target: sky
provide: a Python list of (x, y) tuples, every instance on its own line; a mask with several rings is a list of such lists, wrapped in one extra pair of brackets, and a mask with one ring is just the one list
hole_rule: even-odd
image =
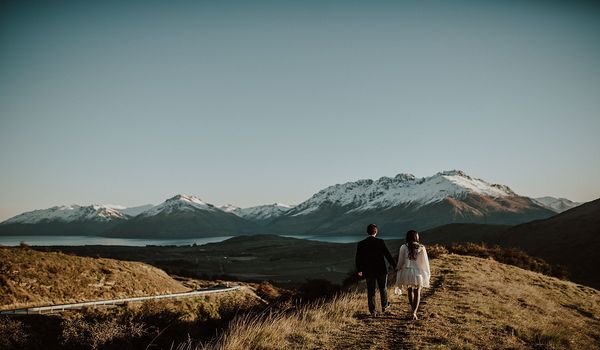
[(421, 177), (456, 168), (488, 182), (506, 184), (519, 194), (535, 197), (549, 195), (587, 202), (600, 196), (600, 6), (585, 2), (519, 1), (133, 1), (22, 1), (0, 2), (0, 221), (25, 211), (64, 204), (110, 203), (130, 206), (160, 202), (178, 193), (192, 194), (216, 205), (231, 203), (242, 207), (278, 202), (298, 204), (329, 184), (408, 173)]

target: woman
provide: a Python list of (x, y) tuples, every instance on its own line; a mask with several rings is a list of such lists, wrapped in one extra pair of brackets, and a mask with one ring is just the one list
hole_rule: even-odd
[(406, 243), (400, 247), (397, 268), (396, 285), (402, 289), (407, 290), (408, 298), (412, 311), (412, 319), (417, 320), (417, 311), (420, 301), (421, 287), (429, 288), (430, 272), (429, 262), (425, 247), (419, 243), (419, 236), (417, 231), (409, 230), (406, 236)]

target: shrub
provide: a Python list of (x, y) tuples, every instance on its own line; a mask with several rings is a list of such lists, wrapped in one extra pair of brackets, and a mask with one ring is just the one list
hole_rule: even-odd
[(516, 248), (508, 248), (497, 246), (490, 247), (483, 243), (455, 243), (447, 246), (447, 251), (454, 254), (474, 256), (484, 258), (490, 258), (499, 262), (515, 266), (532, 271), (563, 279), (568, 278), (568, 271), (564, 266), (558, 265), (552, 265), (540, 258), (530, 256), (525, 252)]
[(25, 348), (28, 341), (28, 336), (25, 330), (22, 322), (13, 319), (7, 316), (0, 316), (0, 349), (20, 349)]
[(279, 290), (277, 290), (271, 283), (264, 281), (256, 288), (256, 294), (263, 299), (270, 302), (274, 301), (281, 297), (282, 295)]
[(435, 244), (433, 245), (427, 246), (427, 252), (428, 256), (430, 259), (434, 259), (442, 256), (449, 253), (447, 248), (441, 245)]
[(78, 349), (98, 349), (105, 345), (109, 344), (120, 345), (119, 348), (131, 345), (132, 338), (140, 337), (147, 333), (147, 328), (145, 324), (131, 321), (125, 322), (119, 322), (115, 319), (87, 319), (77, 313), (73, 318), (64, 320), (62, 324), (61, 344)]
[(321, 279), (310, 279), (301, 285), (298, 290), (301, 298), (304, 300), (309, 301), (325, 298), (329, 298), (335, 296), (340, 290), (340, 286), (331, 282), (332, 281)]

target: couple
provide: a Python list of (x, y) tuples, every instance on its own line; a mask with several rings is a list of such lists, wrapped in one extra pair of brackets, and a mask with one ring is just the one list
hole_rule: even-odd
[(368, 237), (358, 243), (356, 255), (356, 265), (358, 276), (366, 278), (369, 311), (373, 317), (377, 315), (375, 300), (375, 290), (377, 285), (380, 293), (382, 310), (384, 313), (390, 306), (387, 296), (387, 270), (385, 258), (391, 266), (395, 266), (396, 276), (396, 287), (407, 291), (409, 303), (411, 307), (413, 319), (418, 319), (417, 312), (420, 300), (421, 287), (429, 288), (430, 271), (427, 253), (424, 246), (420, 244), (418, 232), (413, 230), (408, 231), (406, 235), (406, 243), (400, 247), (397, 263), (388, 250), (383, 240), (376, 237), (378, 233), (378, 227), (371, 223), (367, 228)]

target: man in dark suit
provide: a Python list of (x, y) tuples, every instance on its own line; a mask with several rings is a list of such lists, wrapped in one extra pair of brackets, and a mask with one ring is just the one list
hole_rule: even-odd
[(396, 267), (396, 262), (387, 248), (383, 240), (375, 237), (378, 233), (378, 229), (376, 225), (370, 224), (367, 228), (368, 237), (358, 243), (356, 255), (356, 268), (358, 272), (358, 277), (366, 277), (368, 300), (368, 305), (369, 311), (373, 317), (377, 315), (375, 299), (375, 285), (377, 284), (380, 294), (382, 311), (385, 312), (389, 305), (387, 298), (387, 291), (386, 287), (387, 279), (387, 268), (385, 262), (386, 258), (390, 265)]

